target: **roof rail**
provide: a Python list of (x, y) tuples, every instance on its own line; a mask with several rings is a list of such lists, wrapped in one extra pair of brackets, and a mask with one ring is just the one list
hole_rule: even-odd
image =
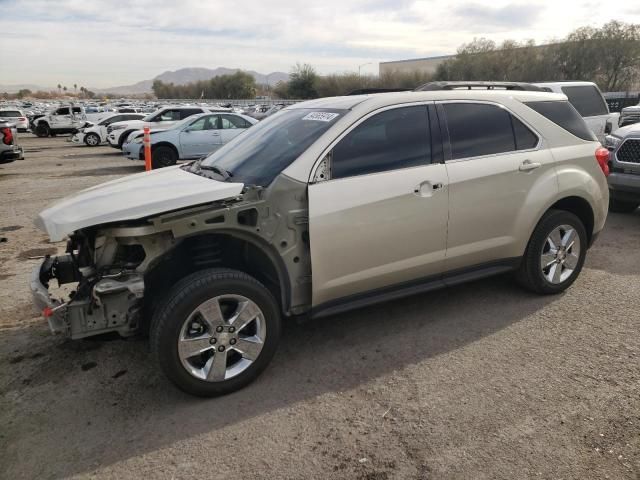
[(430, 82), (416, 88), (415, 91), (434, 91), (443, 90), (466, 89), (508, 90), (531, 91), (546, 91), (543, 88), (529, 83), (519, 82), (491, 81), (441, 81), (437, 82)]
[(409, 91), (413, 90), (410, 88), (364, 88), (360, 89), (356, 89), (346, 94), (347, 96), (360, 95), (376, 94), (383, 93), (398, 92)]

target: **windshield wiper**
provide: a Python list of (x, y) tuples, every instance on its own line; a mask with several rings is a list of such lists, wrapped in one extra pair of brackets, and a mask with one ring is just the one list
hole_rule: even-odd
[(215, 165), (203, 165), (202, 164), (198, 165), (199, 170), (212, 171), (223, 177), (224, 181), (232, 177), (232, 173), (222, 168)]

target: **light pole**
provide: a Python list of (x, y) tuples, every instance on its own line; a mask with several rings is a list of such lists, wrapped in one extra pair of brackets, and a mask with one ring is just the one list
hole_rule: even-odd
[(368, 65), (372, 64), (372, 62), (369, 62), (362, 64), (358, 66), (358, 75), (360, 78), (361, 74), (361, 68)]

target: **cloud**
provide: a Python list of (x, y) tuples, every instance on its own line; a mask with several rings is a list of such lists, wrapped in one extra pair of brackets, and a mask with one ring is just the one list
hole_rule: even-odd
[(527, 27), (535, 24), (541, 16), (542, 10), (541, 5), (525, 4), (512, 4), (499, 7), (491, 7), (486, 5), (471, 3), (460, 5), (452, 12), (467, 23), (465, 28), (479, 29), (496, 28), (509, 29)]
[[(48, 85), (76, 83), (90, 87), (105, 87), (132, 83), (151, 78), (164, 71), (187, 67), (224, 67), (256, 70), (262, 72), (287, 71), (298, 61), (312, 64), (322, 73), (357, 71), (358, 65), (371, 62), (362, 72), (376, 72), (378, 61), (449, 54), (476, 36), (485, 36), (500, 42), (508, 38), (519, 40), (532, 38), (539, 42), (566, 35), (570, 30), (585, 24), (600, 25), (620, 13), (613, 8), (593, 16), (593, 9), (582, 6), (585, 0), (539, 0), (534, 4), (513, 3), (520, 0), (494, 0), (489, 7), (470, 0), (329, 0), (301, 3), (290, 0), (247, 0), (231, 3), (220, 0), (138, 0), (125, 4), (115, 0), (56, 0), (54, 9), (51, 0), (0, 0), (4, 11), (0, 19), (0, 31), (21, 35), (18, 43), (12, 35), (12, 48), (0, 49), (0, 84), (33, 83)], [(640, 14), (624, 13), (624, 22), (640, 21)]]

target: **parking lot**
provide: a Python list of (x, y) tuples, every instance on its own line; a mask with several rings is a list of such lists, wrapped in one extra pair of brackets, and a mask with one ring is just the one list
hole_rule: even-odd
[(640, 209), (631, 215), (611, 214), (575, 285), (560, 296), (539, 297), (519, 289), (509, 277), (498, 277), (303, 324), (288, 324), (273, 364), (255, 383), (227, 397), (203, 400), (181, 393), (164, 378), (152, 361), (145, 339), (68, 341), (52, 335), (31, 304), (27, 277), (40, 256), (64, 251), (64, 243), (52, 244), (33, 225), (34, 216), (51, 202), (78, 190), (143, 170), (143, 163), (128, 161), (110, 147), (71, 146), (66, 137), (43, 138), (21, 134), (26, 160), (0, 166), (0, 287), (0, 477), (14, 479), (78, 477), (123, 478), (340, 478), (383, 479), (470, 478), (639, 479), (640, 471)]

